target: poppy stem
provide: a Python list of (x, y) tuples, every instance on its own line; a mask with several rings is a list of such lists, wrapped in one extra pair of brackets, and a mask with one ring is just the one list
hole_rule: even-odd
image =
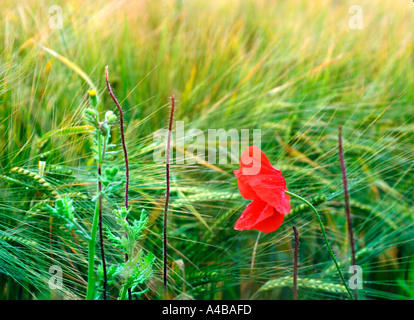
[(315, 214), (320, 226), (323, 236), (325, 242), (332, 260), (333, 260), (334, 263), (341, 279), (343, 284), (345, 287), (347, 292), (351, 299), (352, 300), (354, 300), (354, 297), (349, 288), (346, 282), (342, 272), (329, 243), (325, 230), (323, 223), (319, 214), (316, 209), (310, 202), (296, 194), (288, 191), (285, 191), (286, 194), (288, 194), (293, 197), (300, 200), (309, 206)]
[(293, 226), (294, 235), (295, 239), (294, 260), (294, 267), (293, 286), (293, 292), (294, 300), (298, 300), (297, 295), (297, 285), (298, 269), (298, 265), (299, 245), (299, 236), (298, 231), (296, 226)]

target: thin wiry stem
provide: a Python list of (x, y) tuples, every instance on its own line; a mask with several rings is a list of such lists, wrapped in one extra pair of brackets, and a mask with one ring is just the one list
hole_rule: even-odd
[(170, 155), (170, 150), (171, 134), (174, 115), (175, 103), (175, 99), (173, 94), (171, 97), (171, 109), (169, 121), (168, 133), (166, 151), (166, 195), (164, 213), (163, 239), (163, 274), (164, 294), (167, 295), (167, 223), (168, 205), (170, 193), (170, 165), (169, 161)]
[(257, 249), (259, 241), (261, 234), (260, 230), (259, 232), (253, 249), (252, 258), (251, 267), (251, 271), (250, 271), (252, 274), (254, 269), (256, 256), (257, 252)]
[(294, 266), (293, 285), (293, 292), (294, 300), (298, 300), (297, 295), (297, 285), (298, 269), (298, 265), (299, 245), (299, 238), (298, 231), (296, 226), (293, 226), (294, 235), (295, 239), (294, 260)]
[[(125, 139), (124, 128), (124, 121), (122, 108), (115, 96), (110, 85), (108, 71), (108, 65), (105, 69), (105, 76), (106, 80), (107, 88), (112, 99), (118, 108), (120, 120), (120, 125), (121, 141), (123, 149), (125, 166), (125, 174), (126, 178), (125, 189), (125, 207), (128, 213), (128, 208), (129, 208), (128, 204), (129, 186), (129, 165), (128, 156)], [(132, 294), (131, 289), (128, 289), (128, 299), (132, 301)], [(125, 263), (129, 260), (128, 254), (125, 254)], [(125, 219), (128, 221), (128, 214)]]
[(75, 218), (73, 221), (73, 222), (78, 230), (79, 230), (88, 241), (91, 239), (90, 236), (84, 229), (76, 220)]
[(124, 128), (124, 121), (122, 108), (115, 96), (110, 85), (108, 71), (108, 67), (106, 67), (105, 70), (105, 74), (107, 87), (110, 95), (112, 99), (116, 105), (119, 111), (120, 123), (121, 142), (122, 144), (124, 154), (124, 158), (126, 170), (125, 175), (126, 175), (125, 194), (125, 206), (128, 211), (128, 205), (129, 183), (129, 167), (128, 156), (125, 139)]
[(103, 270), (103, 275), (104, 279), (103, 286), (103, 299), (106, 300), (107, 280), (107, 276), (106, 263), (104, 245), (103, 234), (102, 213), (102, 192), (101, 171), (101, 164), (98, 164), (98, 174), (99, 178), (98, 185), (99, 199), (98, 197), (99, 207), (99, 229), (100, 243), (101, 255)]
[(333, 252), (328, 240), (323, 223), (319, 214), (315, 207), (308, 201), (305, 199), (296, 194), (289, 191), (284, 192), (300, 200), (309, 206), (315, 214), (316, 217), (320, 226), (325, 243), (328, 249), (330, 255), (335, 265), (339, 275), (346, 290), (351, 299), (353, 300), (354, 298), (346, 282), (337, 260)]
[(95, 255), (95, 247), (96, 235), (98, 226), (99, 214), (99, 205), (96, 201), (92, 225), (91, 238), (88, 243), (89, 247), (88, 254), (88, 282), (87, 289), (86, 300), (93, 300), (95, 297), (95, 269), (94, 271), (95, 261), (94, 259)]
[[(102, 194), (102, 183), (101, 179), (102, 175), (102, 165), (104, 160), (106, 149), (106, 138), (103, 138), (103, 147), (99, 156), (98, 171), (98, 175), (99, 179), (98, 184), (99, 200), (98, 198), (99, 204), (99, 229), (100, 243), (101, 255), (103, 270), (103, 279), (104, 277), (103, 286), (103, 299), (106, 300), (107, 290), (107, 274), (105, 254), (103, 235), (103, 219), (102, 215), (103, 215), (102, 203), (103, 199)], [(97, 133), (101, 136), (101, 131)]]
[[(354, 236), (350, 208), (349, 197), (347, 177), (345, 164), (343, 151), (342, 138), (342, 125), (339, 125), (338, 130), (338, 149), (340, 161), (343, 180), (344, 193), (345, 203), (345, 210), (347, 219), (349, 239), (350, 241), (352, 256), (352, 263), (355, 267), (356, 263), (356, 256)], [(354, 295), (356, 300), (358, 299), (357, 290), (355, 290)]]

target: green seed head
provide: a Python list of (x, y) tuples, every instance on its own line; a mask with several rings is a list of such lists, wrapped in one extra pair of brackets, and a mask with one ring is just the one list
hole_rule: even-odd
[(113, 167), (111, 171), (111, 175), (114, 177), (117, 175), (119, 170), (118, 167)]
[(62, 199), (57, 199), (56, 202), (56, 207), (61, 208), (64, 206), (64, 200)]
[(107, 121), (109, 122), (107, 123), (112, 123), (116, 121), (117, 120), (117, 116), (111, 111), (107, 111), (105, 115), (106, 122)]
[(90, 108), (86, 108), (88, 109), (84, 109), (86, 110), (84, 111), (86, 115), (95, 116), (96, 118), (97, 114), (96, 110)]

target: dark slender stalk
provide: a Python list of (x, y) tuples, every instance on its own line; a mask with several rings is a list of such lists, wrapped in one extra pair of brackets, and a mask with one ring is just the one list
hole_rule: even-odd
[(167, 223), (168, 205), (170, 193), (170, 165), (169, 161), (170, 155), (170, 150), (171, 134), (174, 114), (175, 104), (175, 99), (173, 94), (171, 98), (172, 103), (169, 121), (168, 133), (166, 151), (166, 195), (164, 213), (164, 217), (163, 240), (163, 274), (164, 294), (167, 295)]
[(294, 235), (295, 239), (294, 261), (294, 266), (293, 285), (293, 292), (294, 300), (298, 300), (297, 295), (297, 286), (298, 268), (298, 264), (299, 244), (299, 238), (298, 231), (296, 227), (297, 226), (293, 226)]
[[(105, 69), (105, 76), (106, 80), (107, 88), (112, 99), (118, 108), (120, 120), (120, 125), (121, 141), (123, 149), (125, 166), (125, 174), (126, 178), (125, 189), (125, 207), (128, 212), (129, 205), (128, 207), (129, 184), (129, 167), (128, 156), (125, 139), (124, 128), (124, 121), (122, 108), (115, 96), (110, 85), (108, 71), (108, 66)], [(128, 289), (128, 299), (132, 301), (132, 294), (131, 289)], [(125, 261), (127, 262), (129, 259), (128, 254), (125, 254)], [(125, 219), (128, 221), (128, 214)]]
[(103, 235), (102, 214), (102, 192), (101, 171), (101, 165), (99, 162), (98, 167), (98, 173), (99, 179), (98, 183), (99, 199), (98, 197), (99, 205), (99, 224), (98, 222), (99, 228), (100, 242), (101, 256), (103, 268), (104, 283), (103, 284), (103, 299), (106, 300), (107, 280), (106, 262), (105, 255), (104, 244)]
[[(338, 130), (338, 149), (340, 160), (342, 174), (343, 180), (344, 193), (345, 203), (345, 210), (347, 219), (349, 239), (350, 241), (352, 256), (352, 263), (355, 267), (356, 263), (356, 257), (355, 244), (352, 224), (351, 213), (350, 211), (349, 196), (347, 178), (346, 170), (343, 151), (342, 138), (342, 125), (339, 125)], [(354, 290), (354, 295), (356, 300), (358, 299), (357, 290)]]
[(126, 172), (125, 197), (125, 206), (128, 211), (128, 205), (129, 183), (129, 166), (128, 157), (125, 139), (124, 128), (124, 121), (122, 108), (115, 96), (110, 85), (108, 71), (108, 67), (106, 67), (105, 70), (105, 74), (107, 86), (110, 95), (112, 99), (115, 103), (119, 111), (120, 123), (121, 142), (122, 144), (124, 155), (124, 159), (126, 168)]

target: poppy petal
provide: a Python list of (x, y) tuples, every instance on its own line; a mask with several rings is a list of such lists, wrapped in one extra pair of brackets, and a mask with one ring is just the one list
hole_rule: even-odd
[(270, 162), (264, 152), (261, 151), (260, 148), (255, 145), (251, 145), (253, 146), (248, 146), (244, 151), (241, 156), (241, 166), (251, 166), (253, 161), (254, 162), (259, 162), (265, 165), (266, 166), (271, 166)]
[(291, 211), (290, 202), (289, 204), (290, 197), (285, 192), (287, 189), (285, 180), (281, 174), (279, 175), (260, 175), (252, 176), (243, 184), (248, 184), (253, 191), (257, 194), (260, 199), (266, 202), (270, 205), (276, 209), (276, 211), (282, 214), (287, 214)]
[(276, 213), (275, 212), (274, 208), (270, 206), (265, 202), (258, 199), (259, 200), (253, 200), (245, 209), (240, 217), (237, 221), (235, 227), (236, 230), (252, 230), (256, 225), (269, 218)]
[[(286, 182), (280, 170), (273, 167), (264, 153), (257, 146), (253, 145), (246, 148), (241, 157), (241, 162), (240, 169), (234, 171), (235, 176), (237, 177), (239, 190), (243, 198), (250, 200), (260, 199), (266, 202), (275, 208), (279, 213), (286, 214), (291, 210), (289, 202), (290, 197), (283, 192), (288, 189), (286, 187)], [(255, 174), (251, 174), (252, 170), (249, 172), (244, 170), (259, 166), (259, 171)]]
[(272, 232), (276, 230), (282, 225), (284, 218), (284, 216), (286, 215), (275, 212), (273, 215), (266, 219), (258, 223), (253, 228), (266, 233)]
[(285, 180), (280, 172), (279, 174), (246, 176), (238, 174), (238, 182), (239, 190), (243, 198), (250, 200), (260, 199), (266, 202), (276, 209), (280, 213), (285, 214), (289, 213), (291, 209), (289, 201), (291, 197), (285, 193), (287, 189)]
[(255, 191), (252, 189), (248, 183), (248, 180), (241, 174), (241, 170), (235, 170), (234, 173), (237, 178), (238, 184), (238, 186), (240, 193), (244, 199), (253, 200), (257, 199), (259, 198)]
[(247, 230), (256, 229), (265, 232), (271, 232), (277, 230), (281, 225), (284, 219), (284, 215), (291, 211), (290, 202), (290, 196), (284, 192), (287, 191), (286, 182), (280, 170), (272, 166), (264, 153), (256, 146), (251, 146), (246, 148), (241, 157), (240, 169), (233, 172), (237, 178), (240, 194), (246, 199), (253, 200), (246, 208), (236, 223), (235, 230)]
[[(272, 166), (269, 160), (265, 154), (260, 150), (260, 148), (255, 145), (246, 148), (242, 155), (241, 154), (240, 169), (241, 173), (246, 176), (260, 174), (271, 174), (281, 172)], [(246, 169), (251, 169), (256, 168), (259, 170), (250, 170), (250, 172)]]

